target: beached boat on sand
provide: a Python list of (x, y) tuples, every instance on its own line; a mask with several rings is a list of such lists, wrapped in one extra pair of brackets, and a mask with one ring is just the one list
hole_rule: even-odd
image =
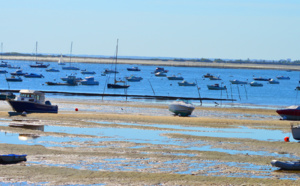
[(284, 109), (279, 109), (275, 111), (281, 116), (283, 120), (300, 120), (300, 106), (295, 105), (291, 105), (293, 106), (290, 106)]
[(22, 155), (12, 154), (8, 154), (6, 155), (0, 155), (0, 163), (6, 164), (13, 163), (19, 163), (17, 162), (27, 161), (26, 156), (28, 155), (24, 154)]
[(300, 170), (300, 161), (283, 161), (273, 160), (272, 159), (271, 164), (273, 167), (277, 167), (283, 170)]
[(195, 108), (191, 103), (186, 100), (180, 99), (179, 99), (175, 101), (169, 105), (169, 111), (173, 112), (175, 114), (173, 115), (187, 116), (191, 115), (193, 111)]

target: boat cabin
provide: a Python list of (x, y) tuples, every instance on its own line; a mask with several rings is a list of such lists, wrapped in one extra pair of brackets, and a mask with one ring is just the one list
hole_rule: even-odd
[(27, 101), (31, 102), (44, 103), (45, 101), (45, 94), (42, 92), (37, 91), (33, 90), (29, 90), (25, 89), (24, 90), (20, 90), (20, 96), (16, 99), (19, 101)]

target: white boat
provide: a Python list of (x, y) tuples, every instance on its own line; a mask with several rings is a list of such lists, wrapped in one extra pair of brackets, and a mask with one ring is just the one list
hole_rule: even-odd
[(169, 71), (167, 70), (166, 70), (162, 67), (157, 67), (154, 72), (151, 73), (155, 73), (154, 74), (158, 72), (162, 72), (167, 73)]
[(250, 86), (261, 87), (264, 85), (261, 83), (259, 83), (255, 81), (254, 81), (250, 83)]
[(84, 85), (99, 85), (99, 82), (94, 80), (94, 77), (92, 76), (88, 76), (90, 77), (85, 77), (85, 79), (80, 81), (81, 84)]
[(184, 80), (184, 78), (182, 76), (178, 75), (179, 76), (173, 75), (172, 76), (168, 76), (166, 77), (170, 80)]
[(62, 53), (58, 61), (58, 65), (65, 65), (67, 63), (63, 62), (63, 60)]
[(189, 101), (181, 99), (179, 99), (175, 101), (169, 105), (169, 111), (173, 112), (175, 114), (173, 115), (187, 116), (191, 115), (193, 111), (195, 108)]
[(167, 76), (165, 72), (158, 72), (154, 74), (156, 75), (154, 76), (161, 77), (166, 77)]
[(276, 78), (279, 80), (290, 80), (290, 77), (286, 76), (277, 76)]
[(271, 164), (273, 167), (277, 167), (283, 170), (300, 170), (300, 163), (299, 159), (298, 161), (283, 161), (273, 160), (272, 159)]
[(69, 61), (70, 66), (66, 67), (62, 67), (63, 70), (81, 70), (77, 67), (71, 66), (71, 62), (72, 52), (72, 48), (73, 42), (71, 42), (70, 56), (70, 63)]
[(222, 79), (218, 76), (219, 77), (213, 76), (208, 78), (211, 80), (220, 80)]
[(299, 126), (295, 126), (291, 125), (291, 129), (292, 135), (295, 140), (300, 140), (300, 126), (298, 125)]
[(275, 79), (270, 79), (269, 82), (271, 84), (279, 84), (279, 81), (273, 80)]
[(132, 82), (138, 82), (142, 80), (144, 78), (140, 77), (139, 77), (132, 75), (128, 77), (125, 77), (126, 80)]
[(248, 84), (248, 82), (246, 81), (235, 80), (231, 80), (229, 81), (233, 84)]
[(216, 84), (212, 85), (207, 85), (208, 89), (211, 90), (227, 90), (226, 86), (220, 86), (219, 84)]
[(190, 83), (185, 80), (181, 82), (178, 82), (178, 85), (181, 86), (196, 86), (196, 83), (192, 82), (194, 83)]

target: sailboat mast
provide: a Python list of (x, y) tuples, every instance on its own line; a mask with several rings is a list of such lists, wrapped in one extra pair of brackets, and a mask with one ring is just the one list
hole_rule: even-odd
[(117, 62), (118, 48), (118, 40), (117, 38), (116, 52), (116, 58), (115, 71), (115, 76), (114, 80), (115, 78), (115, 82), (116, 84), (116, 80), (117, 66)]
[(71, 62), (72, 52), (72, 48), (73, 42), (71, 42), (70, 55), (70, 65), (71, 67)]
[(1, 59), (0, 60), (2, 61), (3, 48), (3, 43), (1, 41)]
[(37, 64), (37, 52), (38, 42), (36, 40), (36, 49), (35, 60)]

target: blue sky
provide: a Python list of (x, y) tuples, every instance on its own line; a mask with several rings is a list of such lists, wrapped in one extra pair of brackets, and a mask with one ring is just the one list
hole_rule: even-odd
[(290, 58), (294, 60), (300, 59), (300, 1), (292, 0), (160, 0), (111, 0), (27, 0), (0, 0), (0, 22), (1, 26), (0, 33), (0, 42), (3, 42), (3, 52), (12, 52), (34, 53), (36, 40), (38, 43), (38, 53), (46, 53), (69, 54), (71, 42), (73, 41), (73, 54), (102, 55), (114, 55), (117, 37), (119, 40), (119, 56), (175, 57), (192, 58), (252, 59), (266, 59), (276, 60)]

